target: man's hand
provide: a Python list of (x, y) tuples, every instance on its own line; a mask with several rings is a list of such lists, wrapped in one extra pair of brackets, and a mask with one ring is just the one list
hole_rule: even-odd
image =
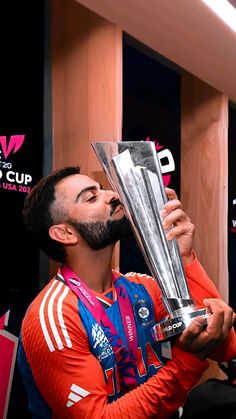
[(226, 303), (221, 300), (216, 298), (206, 299), (203, 302), (210, 310), (212, 314), (208, 318), (207, 326), (202, 317), (196, 317), (182, 334), (176, 339), (176, 345), (185, 351), (193, 353), (201, 359), (207, 358), (213, 350), (227, 339), (229, 332), (235, 321), (236, 316), (232, 309)]
[(172, 227), (170, 231), (167, 232), (166, 237), (169, 241), (174, 238), (178, 239), (178, 242), (181, 256), (182, 256), (184, 264), (190, 263), (194, 258), (192, 253), (194, 230), (195, 232), (195, 226), (191, 223), (190, 219), (187, 215), (182, 209), (181, 203), (178, 199), (176, 194), (174, 190), (169, 188), (165, 188), (169, 200), (164, 206), (161, 212), (161, 214), (163, 221), (163, 229), (167, 230)]

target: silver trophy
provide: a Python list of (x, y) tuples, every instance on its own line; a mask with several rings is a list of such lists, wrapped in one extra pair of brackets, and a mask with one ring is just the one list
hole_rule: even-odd
[(163, 302), (168, 314), (161, 322), (155, 325), (152, 331), (155, 340), (160, 341), (181, 333), (191, 322), (197, 316), (203, 316), (206, 320), (209, 314), (207, 307), (196, 307), (190, 295), (184, 272), (177, 242), (175, 239), (170, 241), (166, 240), (166, 233), (162, 226), (162, 219), (160, 213), (164, 204), (168, 201), (162, 177), (161, 169), (156, 150), (153, 142), (112, 142), (93, 142), (92, 145), (111, 185), (118, 193), (134, 232), (136, 239), (152, 275), (156, 280), (161, 291)]

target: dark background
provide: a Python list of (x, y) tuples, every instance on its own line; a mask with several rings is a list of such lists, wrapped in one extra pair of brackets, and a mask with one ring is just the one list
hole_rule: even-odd
[[(0, 107), (0, 135), (7, 136), (8, 143), (11, 135), (25, 134), (25, 140), (19, 151), (15, 154), (11, 153), (6, 160), (1, 152), (1, 159), (12, 163), (12, 170), (17, 172), (30, 174), (33, 178), (32, 186), (42, 177), (43, 137), (43, 113), (44, 29), (44, 2), (39, 0), (34, 2), (28, 1), (9, 1), (0, 6), (1, 18), (0, 32), (1, 50), (0, 90), (1, 94)], [(1, 252), (1, 284), (0, 307), (3, 312), (3, 306), (27, 303), (38, 290), (39, 250), (33, 247), (24, 229), (21, 212), (26, 193), (18, 192), (1, 188), (0, 192), (1, 198), (2, 241)]]
[(229, 277), (229, 303), (233, 308), (236, 312), (236, 228), (232, 230), (233, 227), (232, 220), (236, 220), (236, 205), (233, 205), (232, 201), (236, 198), (236, 169), (235, 171), (236, 163), (236, 104), (230, 103), (229, 106), (229, 129), (228, 133), (229, 159), (228, 171), (229, 183), (229, 197), (228, 206), (229, 210), (228, 215), (228, 255)]
[[(41, 178), (43, 163), (43, 142), (44, 46), (44, 19), (45, 1), (39, 0), (18, 2), (9, 0), (2, 3), (0, 7), (1, 18), (0, 33), (1, 58), (0, 83), (0, 135), (5, 136), (9, 139), (11, 135), (24, 134), (25, 140), (20, 150), (6, 159), (12, 163), (14, 171), (30, 174), (33, 178), (32, 186)], [(176, 168), (172, 174), (169, 186), (175, 189), (179, 196), (180, 192), (180, 98), (181, 72), (163, 62), (163, 58), (146, 49), (140, 44), (134, 44), (126, 34), (124, 38), (123, 67), (123, 140), (144, 140), (148, 137), (171, 151), (174, 157)], [(21, 214), (25, 194), (15, 191), (0, 189), (1, 201), (1, 235), (2, 239), (1, 250), (1, 272), (0, 317), (10, 308), (11, 313), (7, 330), (19, 337), (21, 322), (26, 309), (39, 290), (39, 249), (33, 246), (24, 228)], [(236, 108), (232, 104), (229, 109), (229, 264), (230, 286), (230, 304), (236, 309), (235, 277), (236, 273), (236, 233), (231, 232), (232, 219), (236, 219), (236, 205), (232, 206), (232, 200), (236, 198), (235, 170), (236, 140)], [(133, 237), (121, 244), (121, 271), (149, 272)], [(26, 397), (16, 365), (9, 408), (8, 419), (29, 417), (26, 406)], [(4, 160), (3, 153), (0, 158)]]
[[(44, 1), (37, 0), (31, 1), (16, 1), (4, 0), (0, 6), (1, 21), (0, 28), (0, 49), (1, 53), (0, 86), (0, 136), (7, 136), (8, 143), (11, 135), (24, 134), (26, 139), (19, 151), (14, 154), (10, 153), (6, 160), (1, 152), (1, 160), (11, 162), (13, 171), (30, 174), (33, 179), (31, 187), (42, 177), (43, 139), (43, 91), (44, 63)], [(33, 246), (24, 229), (21, 212), (26, 193), (0, 188), (1, 204), (1, 280), (0, 303), (0, 317), (10, 308), (9, 324), (6, 330), (19, 337), (21, 322), (26, 309), (39, 290), (39, 249)], [(9, 408), (8, 418), (27, 418), (26, 407), (26, 399), (16, 365)], [(7, 169), (1, 169), (4, 173)]]
[[(123, 44), (123, 126), (122, 141), (144, 141), (148, 137), (152, 140), (156, 140), (162, 147), (170, 149), (175, 161), (175, 171), (171, 173), (171, 179), (168, 186), (176, 190), (178, 196), (180, 191), (180, 141), (181, 137), (180, 128), (180, 96), (181, 76), (179, 72), (162, 63), (164, 59), (160, 56), (142, 45), (134, 41), (132, 38), (125, 34)], [(143, 273), (150, 273), (133, 236), (128, 240), (126, 239), (121, 241), (120, 252), (120, 270), (124, 273), (131, 271)]]

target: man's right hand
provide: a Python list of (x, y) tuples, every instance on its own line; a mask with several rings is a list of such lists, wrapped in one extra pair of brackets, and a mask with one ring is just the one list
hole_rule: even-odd
[(176, 339), (176, 345), (183, 350), (194, 354), (201, 359), (206, 359), (215, 348), (224, 342), (227, 338), (230, 330), (235, 322), (236, 316), (231, 307), (230, 307), (223, 301), (217, 298), (210, 298), (203, 301), (204, 305), (210, 308), (211, 313), (206, 324), (204, 319), (200, 316), (195, 318), (184, 332)]

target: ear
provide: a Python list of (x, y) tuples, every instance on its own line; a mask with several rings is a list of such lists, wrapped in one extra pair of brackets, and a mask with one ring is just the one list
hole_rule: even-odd
[(63, 244), (71, 244), (73, 245), (78, 243), (78, 236), (75, 231), (72, 227), (66, 224), (60, 224), (56, 225), (52, 225), (49, 229), (49, 234), (52, 239), (59, 242)]

